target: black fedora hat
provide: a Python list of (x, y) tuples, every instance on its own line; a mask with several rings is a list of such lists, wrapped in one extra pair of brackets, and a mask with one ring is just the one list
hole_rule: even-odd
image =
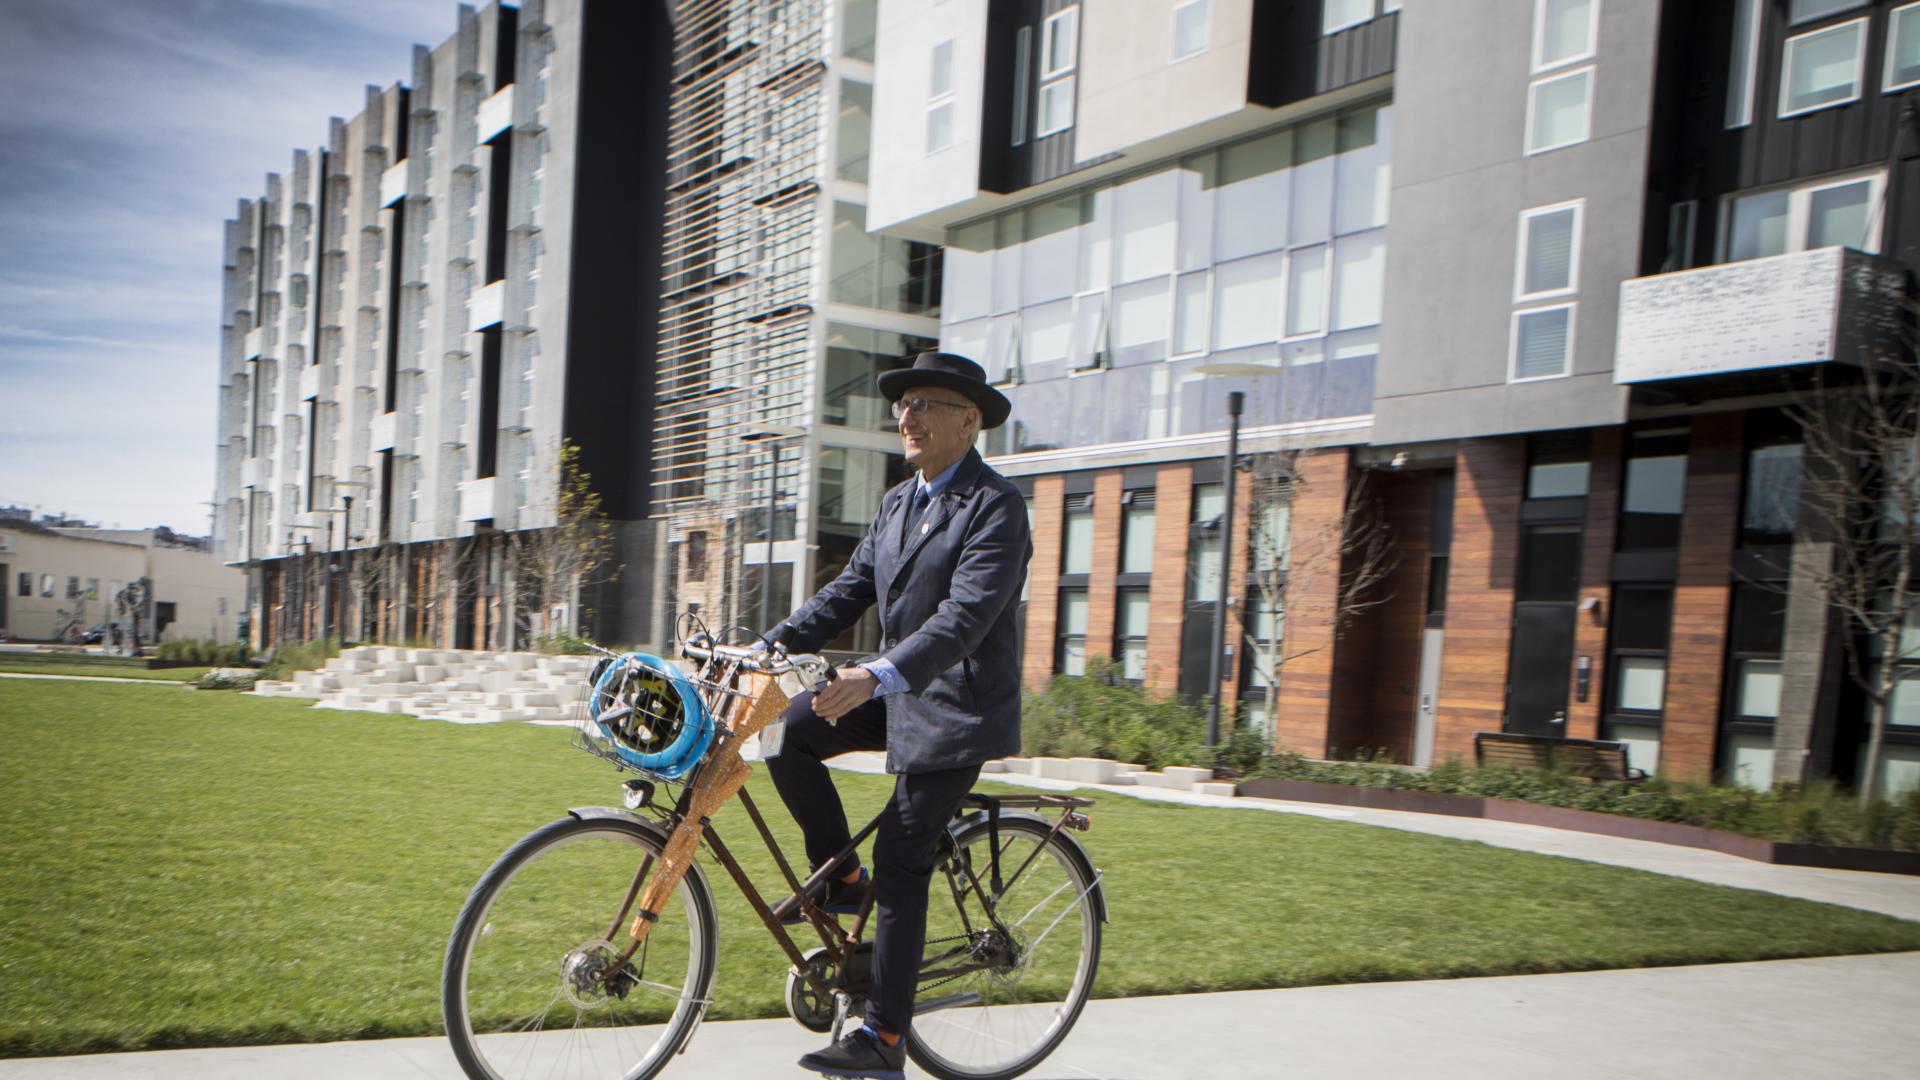
[(973, 361), (953, 353), (927, 351), (919, 354), (911, 367), (884, 372), (877, 377), (878, 388), (889, 402), (897, 401), (911, 388), (917, 386), (934, 386), (953, 390), (964, 395), (981, 410), (983, 430), (995, 428), (1006, 422), (1011, 410), (1011, 402), (987, 382), (983, 368)]

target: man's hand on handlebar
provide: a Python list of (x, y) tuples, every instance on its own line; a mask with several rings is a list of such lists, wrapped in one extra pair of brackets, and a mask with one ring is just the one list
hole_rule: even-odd
[(867, 669), (856, 665), (846, 665), (837, 670), (837, 678), (830, 681), (825, 688), (817, 693), (812, 702), (813, 711), (827, 720), (837, 722), (841, 717), (872, 698), (877, 685), (877, 676)]

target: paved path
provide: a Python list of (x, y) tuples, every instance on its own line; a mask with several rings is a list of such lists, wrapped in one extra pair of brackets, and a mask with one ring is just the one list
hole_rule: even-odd
[[(1920, 952), (1890, 955), (1553, 975), (1391, 983), (1095, 1001), (1060, 1050), (1028, 1076), (1038, 1080), (1307, 1080), (1314, 1078), (1421, 1080), (1660, 1078), (1740, 1077), (1744, 1080), (1800, 1080), (1807, 1077), (1909, 1080), (1920, 1046), (1912, 1018), (1920, 1014)], [(0, 1062), (0, 1080), (255, 1080), (266, 1076), (282, 1080), (458, 1080), (460, 1073), (443, 1038), (295, 1046), (199, 1050)], [(687, 1052), (664, 1072), (663, 1079), (744, 1080), (806, 1075), (790, 1062), (822, 1041), (786, 1019), (703, 1024)]]
[(50, 680), (171, 685), (184, 685), (185, 680), (128, 678), (122, 677), (70, 675), (66, 674), (10, 673), (0, 672), (0, 678), (38, 680)]

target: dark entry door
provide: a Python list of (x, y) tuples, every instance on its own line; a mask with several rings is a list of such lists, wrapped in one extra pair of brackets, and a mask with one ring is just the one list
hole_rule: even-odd
[(1511, 654), (1509, 707), (1505, 730), (1514, 733), (1562, 736), (1566, 734), (1564, 718), (1568, 700), (1576, 614), (1574, 605), (1560, 602), (1520, 602), (1515, 605), (1514, 635)]

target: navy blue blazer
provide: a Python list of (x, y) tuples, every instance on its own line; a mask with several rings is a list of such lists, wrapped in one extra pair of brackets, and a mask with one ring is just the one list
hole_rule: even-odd
[(918, 483), (917, 475), (888, 491), (871, 526), (841, 574), (768, 634), (797, 652), (815, 652), (853, 625), (876, 602), (884, 655), (904, 677), (910, 692), (886, 696), (889, 773), (915, 773), (961, 767), (1016, 754), (1020, 749), (1020, 668), (1016, 613), (1033, 548), (1024, 500), (1019, 490), (970, 450), (945, 489), (910, 531), (905, 521)]

